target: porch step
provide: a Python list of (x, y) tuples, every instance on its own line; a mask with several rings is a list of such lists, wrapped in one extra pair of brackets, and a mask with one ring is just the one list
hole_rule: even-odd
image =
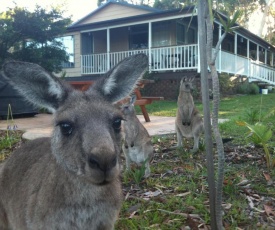
[(250, 83), (254, 83), (260, 86), (274, 86), (275, 84), (275, 82), (269, 81), (264, 81), (259, 79), (253, 78), (248, 78), (248, 80)]

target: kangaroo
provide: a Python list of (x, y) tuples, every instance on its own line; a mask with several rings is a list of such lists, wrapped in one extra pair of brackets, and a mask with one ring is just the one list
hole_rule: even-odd
[(199, 145), (199, 137), (203, 130), (203, 120), (199, 112), (195, 106), (191, 92), (192, 88), (193, 90), (192, 82), (194, 78), (187, 80), (187, 78), (183, 78), (180, 83), (180, 90), (177, 103), (178, 107), (175, 123), (175, 127), (177, 135), (177, 146), (180, 147), (182, 146), (182, 137), (190, 138), (194, 138), (193, 152), (197, 152)]
[(121, 122), (124, 115), (113, 104), (130, 94), (148, 65), (148, 57), (142, 53), (125, 59), (112, 69), (103, 77), (92, 85), (85, 93), (74, 89), (68, 84), (53, 76), (36, 64), (15, 61), (7, 62), (3, 65), (2, 75), (23, 95), (31, 102), (38, 106), (42, 106), (53, 112), (53, 121), (54, 129), (51, 138), (41, 138), (30, 141), (14, 152), (0, 167), (0, 230), (8, 230), (81, 230), (105, 230), (114, 229), (115, 222), (118, 217), (122, 202), (122, 192), (120, 180), (119, 157), (121, 146)]
[(136, 96), (132, 96), (129, 103), (122, 106), (122, 111), (126, 120), (123, 123), (123, 128), (125, 137), (124, 139), (124, 143), (122, 147), (126, 160), (126, 169), (130, 170), (131, 161), (139, 165), (143, 164), (145, 162), (145, 176), (146, 178), (150, 176), (150, 168), (149, 163), (153, 156), (153, 146), (149, 134), (137, 117), (134, 107), (134, 104), (136, 100)]

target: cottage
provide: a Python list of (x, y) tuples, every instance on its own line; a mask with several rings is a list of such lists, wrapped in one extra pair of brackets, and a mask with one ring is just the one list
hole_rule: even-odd
[[(154, 90), (150, 90), (150, 96), (160, 95), (169, 98), (173, 98), (177, 96), (177, 90), (179, 82), (183, 75), (194, 76), (200, 74), (200, 66), (198, 48), (197, 13), (194, 7), (187, 7), (182, 9), (166, 10), (159, 10), (149, 7), (134, 5), (126, 3), (116, 2), (109, 0), (108, 2), (67, 28), (66, 41), (71, 43), (70, 60), (68, 63), (64, 63), (64, 68), (70, 80), (88, 80), (100, 77), (102, 75), (124, 58), (137, 53), (146, 53), (150, 59), (148, 64), (150, 76), (159, 80), (154, 86)], [(220, 73), (224, 72), (230, 74), (243, 76), (270, 84), (275, 85), (275, 47), (256, 35), (241, 27), (240, 27), (232, 34), (228, 34), (224, 40), (219, 51), (216, 61), (216, 67)], [(223, 27), (216, 17), (214, 24), (214, 45), (217, 41), (223, 32)]]

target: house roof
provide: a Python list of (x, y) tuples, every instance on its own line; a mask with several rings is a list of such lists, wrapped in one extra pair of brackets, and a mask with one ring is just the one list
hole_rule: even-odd
[[(98, 8), (97, 9), (78, 21), (67, 28), (68, 33), (69, 32), (81, 31), (86, 30), (104, 28), (118, 25), (128, 23), (135, 23), (141, 21), (160, 19), (187, 14), (193, 14), (194, 10), (194, 6), (189, 6), (182, 9), (164, 10), (158, 10), (150, 7), (134, 5), (128, 3), (116, 2), (113, 0), (109, 0), (108, 2)], [(149, 12), (137, 15), (108, 20), (94, 22), (92, 23), (82, 23), (90, 17), (92, 17), (103, 9), (113, 4), (130, 7), (137, 9), (144, 9)], [(240, 34), (252, 40), (270, 51), (275, 52), (275, 47), (260, 37), (254, 34), (248, 30), (240, 26), (236, 31)], [(226, 15), (220, 14), (224, 19), (227, 19)], [(239, 26), (238, 24), (235, 25)]]
[(125, 6), (125, 7), (134, 8), (132, 9), (147, 11), (148, 13), (155, 12), (160, 12), (161, 10), (151, 7), (143, 5), (136, 5), (130, 4), (126, 2), (118, 2), (114, 0), (108, 0), (107, 3), (104, 4), (100, 6), (95, 10), (90, 13), (79, 20), (73, 23), (71, 26), (76, 26), (80, 24), (87, 19), (92, 17), (96, 14), (97, 14), (104, 9), (110, 7), (110, 5)]
[[(179, 15), (189, 14), (188, 13), (192, 14), (194, 7), (185, 7), (184, 9), (162, 10), (158, 10), (153, 12), (149, 12), (145, 14), (138, 15), (127, 17), (108, 20), (100, 21), (92, 23), (83, 24), (79, 23), (75, 23), (68, 27), (67, 30), (69, 32), (77, 31), (81, 30), (96, 29), (109, 26), (115, 26), (121, 24), (128, 23), (132, 23), (136, 22), (149, 20), (167, 17)], [(95, 11), (90, 14), (90, 15), (94, 13)]]

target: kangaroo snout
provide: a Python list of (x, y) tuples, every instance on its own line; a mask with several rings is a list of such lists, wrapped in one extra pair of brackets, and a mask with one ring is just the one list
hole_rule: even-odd
[(94, 154), (90, 154), (88, 158), (88, 161), (90, 168), (95, 169), (97, 169), (103, 171), (105, 173), (110, 170), (116, 166), (118, 161), (117, 160), (117, 156), (108, 157), (108, 158), (103, 157), (99, 157)]
[(90, 178), (95, 184), (102, 185), (106, 184), (116, 179), (120, 172), (119, 167), (119, 161), (117, 152), (114, 147), (107, 146), (99, 147), (100, 146), (93, 148), (90, 152), (87, 157), (87, 164), (86, 171)]

